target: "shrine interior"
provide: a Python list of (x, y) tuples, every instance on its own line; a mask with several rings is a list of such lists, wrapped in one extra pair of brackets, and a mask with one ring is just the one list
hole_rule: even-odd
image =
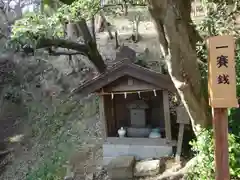
[(107, 137), (118, 137), (118, 130), (122, 127), (127, 130), (126, 137), (143, 138), (143, 137), (148, 138), (150, 133), (153, 129), (158, 129), (161, 135), (161, 138), (165, 138), (165, 132), (163, 104), (163, 95), (161, 90), (159, 90), (154, 92), (152, 91), (137, 93), (129, 93), (125, 98), (124, 94), (114, 94), (114, 96), (108, 95), (104, 95), (105, 106), (105, 110), (107, 127)]

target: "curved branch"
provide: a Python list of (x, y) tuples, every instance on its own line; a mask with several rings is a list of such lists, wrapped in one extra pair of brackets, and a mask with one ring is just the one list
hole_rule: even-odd
[(83, 54), (88, 55), (88, 49), (86, 45), (84, 44), (80, 44), (76, 42), (71, 41), (63, 39), (41, 39), (37, 45), (36, 48), (37, 49), (45, 48), (55, 46), (53, 47), (58, 47), (70, 49), (75, 50), (82, 53)]
[(86, 55), (84, 53), (80, 52), (73, 52), (69, 51), (71, 52), (63, 51), (56, 51), (50, 50), (49, 53), (49, 55), (54, 56), (59, 56), (64, 55), (68, 56), (77, 55)]
[[(88, 57), (89, 59), (94, 65), (100, 73), (104, 72), (106, 68), (106, 66), (99, 52), (98, 51), (96, 46), (94, 46), (92, 41), (91, 40), (87, 42), (87, 38), (86, 40), (86, 44), (81, 44), (76, 42), (63, 39), (41, 39), (37, 45), (36, 48), (37, 49), (52, 47), (57, 47), (69, 49), (77, 51), (78, 53)], [(63, 53), (62, 55), (64, 55)]]

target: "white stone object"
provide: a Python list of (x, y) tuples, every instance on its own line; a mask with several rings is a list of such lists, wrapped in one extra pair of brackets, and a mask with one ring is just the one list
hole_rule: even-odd
[(136, 177), (153, 176), (159, 174), (160, 170), (160, 160), (149, 160), (145, 161), (141, 161), (136, 163), (134, 170), (134, 176)]
[(126, 131), (122, 126), (118, 131), (118, 134), (120, 138), (121, 138), (125, 137)]

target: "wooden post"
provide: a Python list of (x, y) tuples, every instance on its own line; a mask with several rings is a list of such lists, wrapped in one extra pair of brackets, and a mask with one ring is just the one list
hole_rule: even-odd
[(179, 125), (179, 131), (178, 136), (177, 149), (175, 159), (175, 161), (180, 162), (181, 158), (182, 148), (183, 139), (184, 131), (184, 126), (186, 126), (182, 123), (180, 124)]
[(213, 124), (215, 147), (215, 170), (216, 174), (215, 176), (216, 180), (230, 180), (229, 170), (228, 149), (228, 121), (227, 108), (232, 107), (238, 107), (236, 92), (236, 84), (235, 61), (235, 44), (233, 36), (215, 36), (208, 39), (208, 52), (209, 50), (208, 66), (209, 78), (208, 76), (209, 99), (209, 103), (213, 110)]
[(171, 132), (171, 128), (170, 113), (169, 98), (168, 91), (164, 90), (163, 91), (163, 99), (164, 115), (165, 127), (165, 131), (167, 142), (171, 141), (172, 139)]
[(175, 161), (179, 162), (181, 159), (182, 146), (184, 133), (184, 127), (186, 124), (190, 124), (190, 119), (188, 114), (183, 104), (182, 103), (176, 108), (177, 118), (177, 123), (179, 123), (179, 131), (178, 135), (177, 150), (175, 157)]
[(104, 140), (106, 140), (107, 136), (107, 125), (105, 112), (104, 103), (104, 95), (100, 95), (99, 98), (99, 117), (102, 124), (103, 130)]
[(214, 130), (215, 150), (215, 160), (216, 176), (216, 180), (230, 180), (229, 170), (228, 149), (228, 121), (227, 108), (213, 108), (213, 126)]

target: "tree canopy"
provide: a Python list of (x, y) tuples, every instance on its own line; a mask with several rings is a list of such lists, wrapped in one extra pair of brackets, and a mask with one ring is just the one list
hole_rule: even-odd
[(65, 29), (64, 25), (68, 22), (78, 22), (82, 19), (90, 19), (92, 15), (96, 14), (99, 8), (99, 4), (97, 0), (92, 1), (88, 0), (79, 0), (70, 5), (62, 5), (53, 15), (49, 16), (45, 14), (33, 13), (29, 13), (25, 15), (22, 19), (16, 21), (12, 29), (11, 42), (25, 44), (29, 44), (36, 48), (41, 47), (40, 42), (45, 39), (49, 39), (64, 38), (65, 33)]

